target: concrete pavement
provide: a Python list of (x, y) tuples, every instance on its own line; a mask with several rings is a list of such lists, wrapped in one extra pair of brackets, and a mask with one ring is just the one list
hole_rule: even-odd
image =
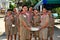
[(0, 18), (4, 17), (5, 15), (4, 14), (0, 14)]
[[(54, 38), (53, 36), (54, 40), (60, 40), (60, 29), (59, 29), (55, 27), (54, 32)], [(5, 35), (1, 35), (3, 36), (0, 36), (0, 40), (6, 40), (6, 36)]]
[(0, 35), (2, 35), (5, 31), (5, 27), (4, 18), (0, 18)]
[(54, 32), (54, 40), (60, 40), (60, 29), (59, 29), (55, 27)]

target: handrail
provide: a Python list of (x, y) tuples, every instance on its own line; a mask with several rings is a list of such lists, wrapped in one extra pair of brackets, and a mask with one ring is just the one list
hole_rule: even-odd
[(43, 4), (43, 0), (39, 1), (34, 7), (34, 9), (35, 9), (42, 4)]

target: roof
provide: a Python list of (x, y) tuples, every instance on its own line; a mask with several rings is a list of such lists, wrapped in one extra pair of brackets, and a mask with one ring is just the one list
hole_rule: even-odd
[(60, 0), (43, 0), (43, 4), (60, 4)]
[(38, 2), (34, 7), (35, 8), (39, 7), (41, 4), (49, 4), (47, 5), (51, 4), (49, 5), (54, 4), (60, 4), (60, 0), (42, 0)]

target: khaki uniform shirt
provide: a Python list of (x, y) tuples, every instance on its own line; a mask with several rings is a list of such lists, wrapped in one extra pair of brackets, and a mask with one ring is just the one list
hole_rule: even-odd
[[(45, 40), (47, 39), (48, 29), (47, 27), (49, 26), (47, 24), (46, 28), (45, 28), (41, 30), (40, 31), (40, 38), (43, 38)], [(49, 18), (48, 14), (46, 15), (42, 15), (41, 18), (41, 27), (42, 27), (46, 24), (46, 20), (49, 24)]]
[(22, 23), (23, 20), (27, 25), (29, 28), (30, 25), (28, 21), (27, 20), (27, 16), (24, 14), (23, 14), (19, 16), (20, 22), (20, 40), (26, 40), (26, 38), (28, 34), (27, 35), (27, 30), (26, 29)]
[(46, 21), (50, 22), (49, 21), (49, 16), (47, 15), (42, 15), (41, 18), (41, 27), (46, 24)]
[(7, 35), (12, 34), (12, 18), (11, 20), (12, 15), (8, 16), (5, 16), (5, 20), (4, 18), (5, 22), (5, 30)]
[(49, 15), (49, 27), (53, 27), (54, 23), (54, 19), (52, 15)]

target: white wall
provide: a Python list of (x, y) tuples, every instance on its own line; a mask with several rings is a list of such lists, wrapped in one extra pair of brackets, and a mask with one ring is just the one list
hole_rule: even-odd
[(9, 0), (0, 0), (0, 8), (5, 8), (5, 9), (9, 8)]

